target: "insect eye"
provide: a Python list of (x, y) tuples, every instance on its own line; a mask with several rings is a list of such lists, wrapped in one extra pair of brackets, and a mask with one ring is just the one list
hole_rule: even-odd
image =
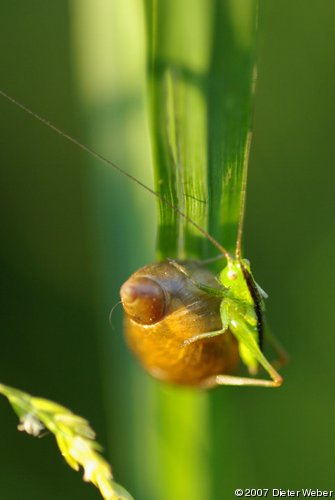
[(227, 275), (229, 280), (233, 281), (237, 279), (238, 276), (236, 271), (235, 271), (231, 269), (231, 270), (228, 271)]

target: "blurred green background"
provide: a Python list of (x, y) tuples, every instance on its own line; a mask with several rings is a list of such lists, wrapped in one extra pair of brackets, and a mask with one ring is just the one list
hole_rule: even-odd
[[(272, 328), (290, 353), (290, 364), (284, 369), (285, 385), (279, 390), (220, 388), (211, 397), (224, 399), (227, 404), (225, 415), (213, 415), (212, 424), (218, 427), (224, 458), (216, 467), (216, 498), (233, 498), (234, 488), (334, 488), (333, 469), (335, 444), (333, 383), (335, 379), (333, 327), (330, 313), (335, 299), (333, 252), (335, 238), (333, 185), (335, 180), (333, 139), (335, 71), (333, 63), (335, 3), (269, 0), (260, 2), (259, 78), (257, 91), (245, 230), (245, 255), (251, 260), (258, 280), (269, 294), (268, 317)], [(153, 486), (155, 473), (165, 476), (155, 449), (160, 423), (151, 389), (156, 383), (141, 371), (125, 347), (120, 326), (120, 307), (113, 314), (114, 331), (108, 324), (108, 312), (118, 300), (118, 289), (127, 276), (138, 267), (154, 259), (155, 199), (102, 165), (94, 164), (87, 156), (1, 98), (0, 102), (1, 212), (2, 336), (0, 355), (0, 380), (23, 390), (58, 401), (90, 420), (112, 463), (117, 481), (127, 487), (138, 500), (173, 500), (168, 491)], [(140, 0), (31, 2), (12, 0), (1, 5), (1, 88), (150, 184), (151, 170), (145, 106), (143, 9)], [(0, 404), (1, 437), (0, 456), (1, 471), (0, 497), (7, 500), (99, 498), (98, 493), (65, 465), (51, 436), (37, 440), (16, 432), (16, 418), (4, 399)], [(166, 437), (165, 447), (173, 454), (173, 446)]]

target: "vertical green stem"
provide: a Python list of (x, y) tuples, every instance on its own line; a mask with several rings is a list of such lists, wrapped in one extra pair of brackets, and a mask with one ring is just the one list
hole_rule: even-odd
[[(151, 108), (152, 139), (156, 188), (162, 196), (177, 206), (189, 217), (219, 240), (230, 252), (235, 250), (243, 196), (243, 177), (245, 173), (255, 76), (255, 59), (257, 0), (218, 0), (211, 2), (200, 0), (146, 0), (147, 20), (149, 84)], [(194, 390), (190, 391), (156, 385), (156, 402), (160, 425), (157, 443), (161, 475), (156, 499), (183, 498), (196, 500), (222, 497), (222, 493), (228, 486), (227, 476), (230, 470), (227, 435), (232, 432), (229, 414), (229, 401), (224, 389), (208, 394)], [(218, 253), (216, 249), (210, 247), (205, 237), (189, 222), (181, 218), (160, 201), (157, 252), (159, 257), (202, 258)]]

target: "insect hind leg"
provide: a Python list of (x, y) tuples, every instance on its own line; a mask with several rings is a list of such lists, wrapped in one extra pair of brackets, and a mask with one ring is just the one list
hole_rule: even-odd
[(227, 308), (227, 314), (229, 318), (229, 328), (230, 330), (237, 340), (239, 344), (241, 344), (248, 349), (251, 355), (264, 369), (268, 373), (272, 380), (268, 380), (252, 377), (248, 378), (234, 377), (230, 377), (222, 376), (218, 383), (221, 385), (251, 385), (269, 387), (279, 387), (282, 383), (283, 379), (261, 351), (250, 326), (245, 320), (241, 314), (237, 313), (229, 313), (230, 302), (227, 300), (222, 309)]
[(232, 376), (226, 375), (217, 375), (208, 378), (202, 381), (200, 385), (201, 388), (206, 389), (212, 388), (223, 385), (228, 386), (243, 386), (272, 387), (280, 387), (282, 383), (283, 379), (278, 374), (277, 380), (258, 379), (260, 378)]

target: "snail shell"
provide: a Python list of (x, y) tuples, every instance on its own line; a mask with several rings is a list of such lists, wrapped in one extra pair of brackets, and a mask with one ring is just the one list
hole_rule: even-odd
[[(221, 329), (220, 306), (221, 299), (198, 289), (191, 280), (169, 261), (165, 261), (145, 266), (137, 271), (122, 285), (120, 293), (125, 314), (124, 329), (128, 344), (146, 370), (154, 377), (165, 381), (188, 386), (201, 386), (205, 379), (213, 375), (233, 373), (239, 361), (237, 342), (229, 331), (219, 336), (185, 345), (184, 341), (198, 334)], [(195, 280), (214, 287), (219, 286), (212, 273), (195, 262), (179, 262)]]

